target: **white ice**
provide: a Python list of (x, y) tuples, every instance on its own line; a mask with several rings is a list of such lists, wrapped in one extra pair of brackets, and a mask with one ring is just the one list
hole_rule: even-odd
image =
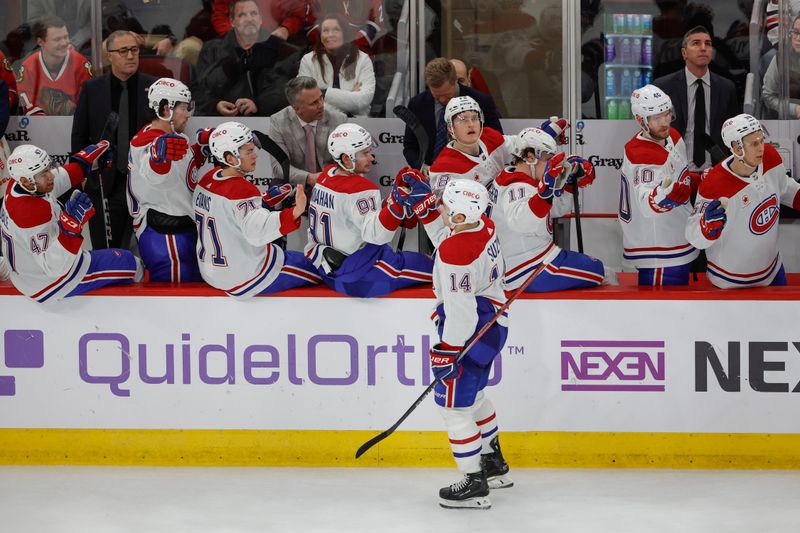
[(759, 533), (797, 531), (800, 523), (800, 471), (761, 471), (512, 469), (515, 487), (491, 492), (492, 510), (445, 510), (438, 506), (438, 488), (458, 479), (455, 469), (307, 468), (10, 467), (0, 467), (0, 533), (136, 533), (354, 532), (574, 532), (699, 533), (736, 532)]

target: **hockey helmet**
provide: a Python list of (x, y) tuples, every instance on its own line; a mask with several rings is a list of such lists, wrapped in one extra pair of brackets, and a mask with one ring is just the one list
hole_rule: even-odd
[[(258, 149), (260, 145), (250, 129), (242, 123), (230, 121), (222, 123), (214, 129), (209, 138), (209, 148), (214, 158), (223, 164), (228, 164), (225, 158), (225, 153), (231, 153), (239, 162), (239, 149), (246, 144), (251, 142), (255, 144)], [(238, 163), (233, 167), (239, 167)]]
[(448, 126), (452, 126), (452, 122), (454, 117), (459, 114), (466, 111), (473, 111), (478, 113), (481, 124), (484, 124), (484, 117), (480, 106), (472, 97), (466, 96), (458, 96), (451, 99), (448, 103), (445, 109), (444, 118), (445, 122)]
[(442, 203), (448, 207), (450, 221), (453, 222), (454, 217), (459, 214), (464, 215), (465, 219), (464, 224), (477, 222), (485, 212), (488, 206), (488, 193), (486, 188), (477, 181), (462, 179), (456, 179), (448, 182), (442, 194)]
[(24, 176), (34, 182), (34, 188), (32, 192), (36, 192), (35, 176), (41, 172), (47, 170), (51, 165), (51, 159), (45, 150), (33, 145), (25, 144), (15, 148), (7, 160), (8, 170), (10, 177), (22, 185), (20, 181)]
[(748, 114), (740, 114), (724, 121), (721, 132), (722, 139), (727, 149), (733, 151), (732, 143), (736, 143), (740, 148), (743, 146), (742, 139), (753, 132), (764, 131), (760, 122), (754, 117)]
[(638, 89), (634, 90), (630, 97), (631, 109), (634, 118), (638, 117), (642, 117), (642, 124), (645, 131), (649, 131), (647, 119), (652, 116), (671, 111), (671, 121), (674, 120), (674, 111), (671, 99), (664, 91), (654, 85), (648, 84)]
[[(189, 111), (192, 112), (194, 108), (191, 92), (186, 85), (176, 79), (168, 78), (160, 78), (151, 85), (148, 90), (148, 95), (149, 107), (157, 114), (155, 115), (164, 120), (170, 120), (175, 106), (180, 102), (186, 102), (189, 106)], [(165, 117), (160, 115), (160, 109), (163, 104), (166, 100), (169, 114)]]
[(345, 170), (350, 172), (354, 169), (345, 168), (341, 160), (342, 155), (347, 154), (355, 167), (356, 154), (361, 151), (375, 146), (374, 140), (369, 132), (361, 126), (351, 123), (345, 123), (336, 127), (330, 134), (328, 138), (328, 151), (337, 164)]
[(525, 154), (527, 150), (533, 150), (534, 157), (539, 161), (544, 153), (555, 154), (557, 151), (556, 143), (553, 137), (544, 131), (538, 128), (525, 128), (517, 135), (513, 144), (512, 155), (520, 159), (525, 159)]

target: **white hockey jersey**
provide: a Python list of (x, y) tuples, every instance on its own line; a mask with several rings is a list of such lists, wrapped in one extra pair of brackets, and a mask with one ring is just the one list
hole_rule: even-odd
[(10, 278), (14, 286), (23, 294), (39, 302), (62, 298), (71, 292), (82, 280), (90, 266), (89, 252), (81, 251), (82, 237), (75, 237), (61, 233), (58, 222), (62, 209), (55, 199), (83, 181), (84, 175), (80, 167), (75, 163), (53, 169), (54, 179), (54, 190), (45, 195), (37, 195), (28, 193), (18, 185), (9, 186), (0, 212), (0, 238), (3, 253), (12, 269)]
[(211, 285), (226, 292), (231, 296), (243, 298), (258, 294), (275, 280), (284, 264), (284, 251), (270, 242), (299, 228), (301, 220), (293, 217), (292, 208), (273, 213), (262, 206), (262, 195), (256, 186), (240, 176), (228, 177), (221, 175), (221, 169), (217, 167), (206, 173), (197, 184), (193, 195), (194, 215), (198, 230), (197, 252), (200, 271), (204, 280)]
[(691, 213), (691, 205), (688, 203), (667, 211), (653, 202), (651, 193), (668, 175), (675, 182), (687, 166), (687, 160), (685, 144), (677, 131), (672, 127), (665, 146), (644, 137), (640, 132), (625, 145), (621, 179), (620, 200), (618, 217), (622, 227), (623, 236), (624, 258), (638, 268), (654, 268), (685, 265), (695, 259), (699, 253), (685, 238), (686, 222)]
[(176, 217), (185, 216), (193, 218), (192, 194), (196, 185), (198, 169), (204, 164), (205, 160), (197, 145), (192, 145), (181, 161), (169, 161), (159, 164), (152, 162), (150, 158), (151, 148), (156, 139), (168, 132), (145, 125), (131, 140), (129, 154), (129, 176), (127, 190), (127, 199), (129, 211), (133, 219), (133, 226), (138, 238), (147, 226), (147, 211), (152, 208), (162, 213)]
[(308, 241), (304, 251), (318, 269), (322, 263), (322, 254), (313, 252), (320, 246), (329, 246), (345, 254), (350, 255), (359, 250), (368, 243), (377, 244), (385, 244), (391, 241), (401, 221), (390, 214), (386, 208), (382, 208), (380, 192), (375, 184), (363, 176), (346, 174), (336, 165), (331, 164), (324, 169), (311, 193), (308, 210), (309, 225), (308, 232)]
[(490, 215), (495, 225), (506, 267), (505, 276), (505, 289), (512, 290), (523, 284), (532, 270), (541, 262), (550, 263), (562, 249), (553, 242), (553, 230), (551, 216), (557, 217), (570, 213), (572, 209), (569, 198), (565, 195), (554, 198), (552, 205), (537, 194), (537, 186), (530, 176), (516, 171), (514, 167), (507, 167), (495, 180), (489, 189), (489, 197), (491, 202)]
[[(436, 255), (433, 271), (433, 288), (438, 305), (443, 304), (446, 318), (441, 342), (454, 347), (463, 347), (475, 332), (478, 323), (477, 302), (476, 298), (480, 296), (488, 299), (499, 309), (505, 301), (503, 286), (504, 262), (493, 222), (484, 216), (476, 228), (451, 234), (441, 242)], [(498, 323), (507, 327), (507, 316), (501, 316)]]
[[(722, 288), (737, 288), (770, 285), (782, 265), (778, 251), (779, 220), (780, 204), (800, 209), (800, 185), (786, 175), (786, 170), (778, 153), (771, 145), (766, 143), (762, 163), (750, 177), (742, 178), (729, 169), (733, 156), (721, 162), (711, 169), (700, 185), (694, 211), (686, 227), (686, 237), (697, 249), (705, 249), (708, 261), (707, 277), (716, 286)], [(718, 239), (710, 240), (703, 235), (699, 221), (708, 202), (727, 197), (726, 222)]]
[(430, 168), (429, 175), (431, 187), (439, 196), (450, 179), (468, 179), (478, 181), (488, 188), (489, 184), (497, 177), (511, 158), (511, 145), (516, 136), (505, 136), (491, 127), (484, 127), (479, 140), (480, 153), (476, 156), (469, 155), (455, 149), (453, 140), (443, 148)]

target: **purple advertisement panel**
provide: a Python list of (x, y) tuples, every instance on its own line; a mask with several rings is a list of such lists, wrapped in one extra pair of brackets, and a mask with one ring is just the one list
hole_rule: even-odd
[(632, 391), (665, 392), (665, 341), (571, 340), (561, 340), (561, 391)]

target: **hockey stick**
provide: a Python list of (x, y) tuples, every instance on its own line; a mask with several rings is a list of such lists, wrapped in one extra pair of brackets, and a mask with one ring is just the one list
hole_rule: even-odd
[(575, 225), (578, 248), (579, 253), (583, 253), (583, 246), (582, 229), (580, 213), (579, 198), (579, 188), (576, 180), (575, 184), (573, 186), (573, 192), (572, 190), (575, 219)]
[[(425, 159), (427, 155), (429, 140), (427, 133), (420, 123), (416, 115), (408, 108), (402, 105), (398, 105), (393, 108), (394, 114), (404, 122), (412, 131), (417, 141), (419, 148), (419, 159), (417, 163), (413, 168), (421, 170), (425, 163)], [(406, 227), (403, 226), (399, 235), (397, 250), (402, 251), (406, 236)]]
[[(459, 353), (456, 358), (456, 363), (459, 363), (468, 352), (509, 307), (525, 290), (533, 281), (546, 267), (546, 263), (542, 262), (527, 279), (507, 300), (490, 320), (474, 335), (470, 341)], [(405, 412), (391, 427), (367, 441), (356, 452), (355, 457), (358, 458), (376, 444), (390, 436), (401, 424), (422, 402), (433, 389), (440, 380), (434, 380)]]
[(283, 174), (282, 178), (285, 184), (290, 182), (290, 174), (289, 169), (290, 165), (289, 158), (285, 151), (272, 139), (266, 134), (260, 131), (253, 130), (253, 132), (263, 149), (269, 153), (276, 161), (279, 165)]
[[(108, 199), (104, 191), (103, 177), (101, 169), (92, 169), (92, 176), (97, 179), (99, 184), (99, 191), (101, 199), (105, 228), (105, 236), (106, 248), (110, 248), (113, 237), (112, 230)], [(112, 137), (116, 137), (119, 124), (119, 116), (117, 112), (111, 111), (108, 116), (102, 129), (100, 137), (97, 141), (108, 140), (111, 149), (117, 150)], [(111, 170), (116, 172), (116, 168)]]

